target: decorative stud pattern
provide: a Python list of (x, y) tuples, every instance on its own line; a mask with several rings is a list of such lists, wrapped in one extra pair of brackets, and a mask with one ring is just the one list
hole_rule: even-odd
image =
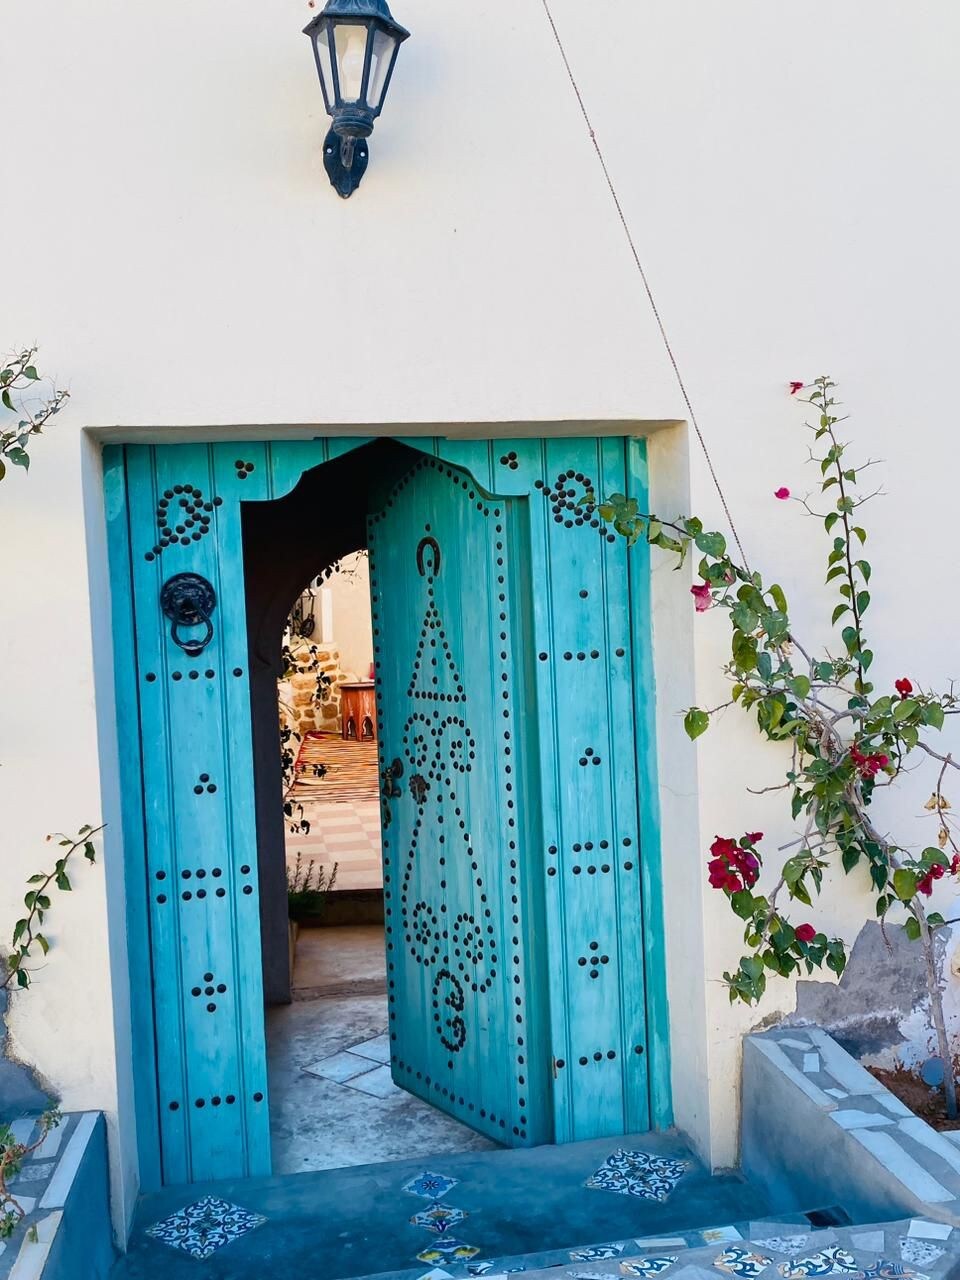
[(519, 466), (518, 457), (516, 451), (512, 451), (500, 457), (499, 461), (501, 465), (505, 466), (511, 470), (517, 470)]
[(227, 985), (222, 982), (217, 982), (212, 972), (208, 972), (203, 975), (203, 985), (196, 985), (191, 990), (191, 996), (195, 999), (206, 999), (205, 1010), (209, 1013), (216, 1013), (217, 1003), (211, 998), (216, 995), (221, 996), (227, 992)]
[(608, 532), (598, 513), (598, 507), (592, 479), (581, 472), (569, 469), (559, 473), (551, 486), (541, 480), (535, 481), (535, 487), (542, 492), (543, 496), (551, 505), (553, 520), (567, 528), (587, 526), (598, 531), (600, 538), (608, 543), (616, 543), (616, 535)]
[(210, 531), (214, 508), (221, 505), (223, 500), (219, 496), (207, 501), (199, 486), (177, 484), (170, 488), (166, 489), (158, 500), (156, 512), (156, 522), (160, 536), (152, 549), (145, 554), (144, 559), (152, 562), (167, 548), (178, 544), (186, 546), (199, 541)]
[(239, 480), (245, 480), (249, 474), (253, 473), (255, 469), (255, 464), (239, 459), (235, 461), (234, 466)]

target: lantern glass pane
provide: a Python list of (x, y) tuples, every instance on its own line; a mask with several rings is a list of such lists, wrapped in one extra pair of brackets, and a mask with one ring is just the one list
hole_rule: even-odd
[(324, 93), (328, 107), (332, 109), (335, 103), (335, 81), (333, 75), (333, 56), (330, 41), (330, 30), (326, 25), (315, 33), (315, 43), (318, 68)]
[(358, 23), (342, 23), (336, 23), (334, 30), (336, 53), (339, 74), (340, 98), (343, 103), (354, 103), (360, 99), (363, 86), (363, 78), (368, 30), (366, 26)]
[(397, 41), (396, 37), (379, 29), (374, 30), (370, 77), (367, 96), (368, 106), (376, 112), (382, 104), (383, 93)]

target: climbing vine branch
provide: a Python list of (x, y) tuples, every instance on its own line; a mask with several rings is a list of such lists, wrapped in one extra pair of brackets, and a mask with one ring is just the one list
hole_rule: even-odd
[[(947, 875), (960, 876), (960, 847), (944, 782), (960, 762), (929, 743), (960, 706), (952, 684), (944, 693), (899, 677), (891, 690), (877, 690), (869, 678), (875, 655), (864, 626), (871, 602), (871, 566), (863, 553), (868, 539), (859, 511), (877, 492), (861, 493), (860, 476), (874, 461), (858, 466), (848, 459), (848, 443), (839, 437), (834, 382), (823, 376), (810, 385), (791, 383), (790, 391), (813, 409), (811, 461), (819, 468), (819, 496), (829, 509), (816, 513), (808, 497), (797, 499), (821, 523), (828, 540), (826, 582), (838, 592), (830, 627), (839, 630), (839, 642), (817, 651), (795, 634), (783, 588), (732, 557), (723, 534), (707, 531), (696, 517), (667, 520), (639, 509), (636, 499), (617, 493), (601, 501), (588, 489), (577, 504), (634, 545), (641, 540), (675, 556), (679, 567), (690, 552), (699, 552), (698, 581), (691, 589), (696, 613), (723, 610), (730, 626), (730, 656), (725, 666), (731, 700), (752, 716), (763, 739), (791, 747), (784, 782), (775, 788), (789, 797), (792, 820), (802, 822), (802, 831), (769, 893), (757, 890), (764, 863), (761, 832), (715, 837), (707, 866), (710, 886), (724, 894), (743, 925), (746, 950), (736, 970), (723, 974), (731, 1000), (759, 1001), (771, 974), (787, 976), (826, 967), (840, 976), (847, 962), (845, 943), (807, 922), (793, 923), (786, 914), (791, 903), (809, 907), (824, 888), (824, 873), (835, 859), (847, 874), (864, 867), (873, 893), (874, 912), (883, 925), (896, 925), (921, 946), (934, 1031), (944, 1067), (944, 1092), (948, 1116), (957, 1115), (957, 1093), (933, 942), (944, 916), (927, 908), (936, 883)], [(918, 853), (874, 823), (870, 811), (878, 787), (891, 786), (904, 771), (925, 762), (937, 762), (937, 777), (927, 809), (938, 822), (935, 839)], [(690, 707), (683, 722), (694, 740), (708, 729), (718, 709)], [(789, 488), (777, 489), (776, 499), (792, 500)]]

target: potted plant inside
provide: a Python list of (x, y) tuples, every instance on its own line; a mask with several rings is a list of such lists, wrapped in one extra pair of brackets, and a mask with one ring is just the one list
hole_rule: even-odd
[(297, 939), (301, 925), (317, 927), (321, 922), (327, 896), (336, 883), (339, 864), (335, 862), (329, 873), (324, 866), (317, 866), (313, 858), (304, 866), (302, 854), (298, 851), (294, 868), (287, 867), (288, 908), (290, 951), (290, 969), (293, 974)]

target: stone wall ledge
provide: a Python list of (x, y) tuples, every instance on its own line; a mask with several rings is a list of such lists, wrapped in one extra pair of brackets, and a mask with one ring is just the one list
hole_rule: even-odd
[(856, 1220), (867, 1221), (921, 1213), (952, 1226), (960, 1226), (960, 1142), (941, 1134), (912, 1112), (820, 1028), (790, 1026), (745, 1037), (742, 1091), (742, 1163), (744, 1175), (767, 1189), (778, 1211), (828, 1201), (842, 1205)]
[[(115, 1258), (110, 1215), (105, 1121), (100, 1112), (66, 1113), (60, 1126), (50, 1132), (40, 1147), (25, 1161), (22, 1170), (11, 1183), (10, 1190), (27, 1212), (13, 1237), (0, 1247), (0, 1280), (106, 1280)], [(28, 1146), (38, 1132), (35, 1117), (14, 1120), (11, 1127), (17, 1140)]]

